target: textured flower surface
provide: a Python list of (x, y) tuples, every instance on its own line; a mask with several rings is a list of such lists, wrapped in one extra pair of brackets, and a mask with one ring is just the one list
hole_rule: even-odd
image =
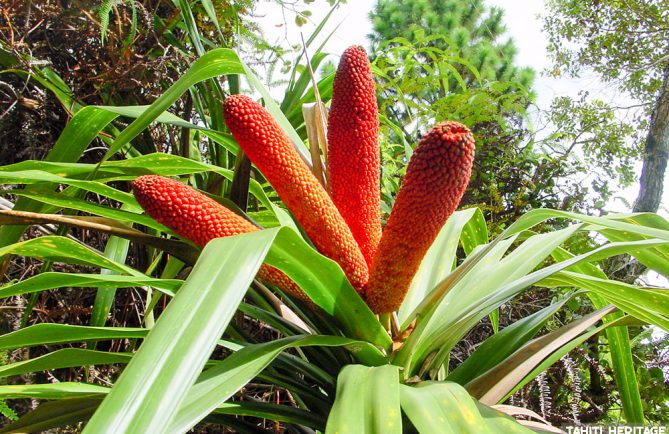
[(370, 268), (381, 236), (380, 187), (380, 153), (378, 143), (379, 123), (374, 81), (369, 61), (365, 50), (359, 46), (353, 46), (346, 49), (340, 60), (333, 84), (333, 92), (328, 121), (328, 189), (333, 201), (349, 226)]
[(146, 175), (138, 178), (132, 183), (133, 191), (135, 197), (146, 213), (160, 223), (171, 229), (180, 236), (189, 240), (202, 247), (214, 238), (231, 236), (259, 230), (255, 225), (212, 199), (192, 188), (176, 180), (156, 175)]
[[(132, 186), (134, 195), (138, 202), (149, 216), (174, 231), (179, 236), (189, 240), (202, 247), (214, 238), (233, 236), (260, 230), (257, 226), (212, 199), (192, 188), (173, 179), (155, 175), (148, 175), (140, 177), (133, 181)], [(308, 297), (302, 291), (289, 277), (279, 270), (267, 265), (263, 265), (258, 272), (258, 278), (262, 281), (275, 285), (290, 294), (306, 302), (310, 302)]]
[(370, 273), (370, 279), (365, 292), (366, 302), (375, 313), (391, 312), (398, 309), (424, 256), (448, 218), (456, 209), (464, 193), (471, 174), (475, 147), (472, 134), (466, 127), (458, 123), (447, 121), (438, 124), (422, 138), (410, 160), (406, 174), (381, 239)]
[(233, 95), (226, 99), (224, 105), (224, 114), (226, 123), (239, 145), (270, 183), (301, 225), (317, 249), (324, 255), (337, 262), (342, 268), (354, 288), (360, 292), (368, 280), (368, 266), (348, 226), (330, 197), (301, 158), (287, 136), (269, 113), (258, 103), (245, 95)]

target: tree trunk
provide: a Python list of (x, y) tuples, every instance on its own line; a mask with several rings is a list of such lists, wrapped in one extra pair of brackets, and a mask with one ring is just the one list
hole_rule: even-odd
[(669, 63), (664, 71), (663, 81), (651, 119), (649, 132), (646, 138), (643, 167), (640, 182), (640, 191), (633, 208), (633, 212), (657, 212), (661, 203), (663, 191), (663, 185), (669, 152)]
[[(639, 193), (633, 208), (633, 212), (657, 212), (662, 200), (665, 175), (669, 153), (669, 64), (666, 65), (663, 75), (663, 80), (651, 118), (650, 127), (645, 143), (644, 156)], [(634, 258), (626, 254), (611, 258), (607, 263), (605, 271), (609, 278), (632, 283), (647, 269)]]

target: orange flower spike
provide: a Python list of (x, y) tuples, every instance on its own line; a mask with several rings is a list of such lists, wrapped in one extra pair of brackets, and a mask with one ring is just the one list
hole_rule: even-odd
[(273, 118), (261, 105), (244, 95), (233, 95), (225, 100), (224, 107), (225, 121), (233, 136), (249, 158), (272, 185), (285, 204), (292, 212), (318, 250), (341, 266), (354, 288), (359, 291), (364, 287), (369, 277), (367, 265), (349, 228), (327, 193), (300, 157), (287, 136)]
[(374, 89), (374, 78), (365, 49), (359, 46), (354, 46), (346, 49), (339, 62), (332, 91), (332, 102), (328, 119), (328, 191), (339, 211), (351, 230), (370, 268), (381, 237), (381, 194), (379, 176), (381, 162), (379, 155), (379, 116)]
[[(132, 183), (133, 193), (138, 202), (149, 216), (171, 229), (181, 237), (190, 240), (202, 248), (214, 238), (232, 236), (261, 230), (257, 226), (212, 199), (192, 188), (173, 179), (155, 175), (146, 175), (135, 179)], [(290, 278), (278, 269), (267, 265), (262, 265), (258, 273), (258, 278), (262, 281), (272, 284), (307, 303), (312, 304), (310, 300)]]
[(210, 198), (194, 189), (176, 180), (156, 175), (146, 175), (135, 179), (132, 183), (133, 194), (146, 213), (160, 223), (171, 229), (181, 237), (188, 239), (202, 248), (212, 239), (242, 234), (259, 230), (257, 226)]
[(464, 193), (471, 174), (475, 148), (472, 134), (466, 127), (458, 123), (447, 121), (438, 124), (420, 141), (409, 163), (407, 171), (383, 234), (372, 266), (370, 279), (365, 291), (367, 303), (375, 313), (387, 313), (399, 309), (424, 256), (450, 215), (455, 211)]
[(334, 79), (332, 99), (328, 122), (328, 190), (332, 199), (348, 225), (362, 252), (370, 268), (381, 236), (380, 189), (380, 161), (378, 141), (379, 126), (377, 102), (371, 66), (364, 48), (356, 45), (345, 50), (342, 56)]

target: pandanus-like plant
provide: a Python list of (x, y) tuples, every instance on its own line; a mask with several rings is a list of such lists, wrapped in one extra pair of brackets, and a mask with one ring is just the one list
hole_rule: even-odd
[[(381, 237), (380, 182), (380, 164), (378, 140), (378, 113), (370, 64), (362, 47), (352, 46), (343, 53), (333, 85), (332, 108), (328, 120), (328, 194), (301, 158), (288, 137), (266, 109), (249, 97), (235, 94), (224, 101), (224, 112), (227, 126), (242, 149), (274, 188), (320, 252), (340, 265), (351, 283), (375, 313), (390, 313), (398, 309), (423, 258), (448, 218), (456, 209), (465, 191), (471, 172), (475, 148), (472, 134), (465, 126), (455, 122), (443, 122), (435, 126), (420, 142), (408, 165), (407, 172), (385, 231)], [(250, 223), (201, 194), (166, 178), (146, 176), (133, 181), (133, 190), (139, 202), (148, 214), (180, 235), (202, 246), (214, 238), (249, 232), (256, 229)], [(264, 267), (261, 278), (267, 280), (268, 273)], [(291, 287), (287, 292), (297, 294), (297, 290)]]
[[(4, 428), (0, 432), (29, 432), (85, 421), (84, 433), (184, 433), (201, 421), (222, 425), (239, 432), (255, 432), (270, 419), (276, 431), (372, 434), (515, 432), (553, 429), (536, 412), (500, 404), (579, 344), (605, 332), (624, 414), (628, 422), (644, 421), (626, 325), (639, 322), (669, 329), (669, 297), (666, 290), (642, 288), (606, 279), (597, 261), (626, 251), (651, 268), (667, 275), (666, 258), (669, 254), (669, 223), (655, 215), (593, 217), (552, 210), (532, 210), (491, 241), (481, 212), (475, 208), (456, 211), (471, 174), (475, 148), (472, 133), (461, 123), (443, 120), (427, 131), (415, 148), (386, 224), (382, 230), (379, 183), (379, 123), (372, 70), (363, 48), (351, 47), (343, 54), (331, 88), (327, 77), (317, 86), (326, 97), (332, 89), (327, 138), (326, 177), (315, 176), (300, 147), (300, 105), (313, 100), (306, 88), (284, 100), (280, 110), (233, 51), (221, 49), (204, 54), (178, 82), (143, 112), (124, 107), (123, 113), (137, 114), (138, 118), (115, 138), (104, 161), (96, 166), (62, 162), (63, 151), (96, 136), (110, 108), (85, 108), (68, 124), (51, 163), (26, 162), (0, 169), (2, 182), (27, 185), (13, 211), (0, 211), (2, 224), (55, 224), (113, 234), (103, 254), (57, 234), (18, 242), (19, 230), (0, 229), (1, 255), (13, 254), (105, 268), (104, 274), (47, 273), (0, 287), (0, 297), (33, 294), (57, 287), (97, 286), (98, 291), (90, 326), (39, 324), (0, 336), (0, 350), (49, 344), (50, 354), (0, 367), (0, 377), (68, 367), (129, 363), (112, 386), (82, 381), (0, 387), (0, 400), (25, 397), (51, 400)], [(114, 161), (105, 161), (121, 149), (133, 150), (131, 140), (154, 120), (184, 125), (184, 121), (162, 112), (196, 81), (224, 74), (244, 74), (264, 95), (265, 108), (248, 96), (232, 95), (223, 102), (222, 113), (230, 133), (189, 125), (243, 160), (242, 152), (259, 170), (248, 182), (254, 205), (247, 213), (170, 177), (212, 173), (235, 180), (243, 173), (193, 159), (158, 153)], [(104, 327), (116, 287), (146, 288), (145, 327)], [(499, 331), (500, 308), (531, 287), (561, 287), (562, 298)], [(496, 333), (454, 364), (449, 358), (463, 337), (486, 320)], [(122, 263), (123, 239), (150, 246), (151, 264), (139, 270)], [(594, 307), (593, 311), (535, 337), (572, 300)], [(575, 254), (562, 247), (569, 239), (599, 232), (598, 245)], [(95, 343), (113, 339), (134, 343), (143, 339), (137, 352), (100, 352)], [(123, 204), (121, 209), (88, 203), (77, 194), (84, 190)], [(577, 222), (540, 234), (530, 229), (551, 218)], [(134, 196), (102, 182), (131, 180)], [(52, 350), (53, 346), (91, 340), (90, 347)], [(60, 207), (89, 212), (93, 217), (55, 213)], [(162, 310), (158, 291), (171, 299)], [(145, 232), (129, 227), (128, 222), (146, 227)], [(509, 414), (533, 418), (516, 422)], [(185, 265), (194, 265), (185, 281)], [(153, 324), (153, 311), (161, 313)]]

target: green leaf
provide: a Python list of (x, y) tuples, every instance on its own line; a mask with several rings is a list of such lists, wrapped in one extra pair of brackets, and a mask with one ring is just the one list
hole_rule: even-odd
[[(644, 420), (643, 404), (641, 400), (640, 392), (634, 364), (628, 330), (628, 327), (606, 327), (606, 333), (607, 339), (610, 349), (613, 371), (618, 391), (620, 395), (624, 414), (627, 422), (637, 424), (643, 424)], [(589, 294), (595, 308), (600, 309), (606, 304), (604, 299), (593, 294)], [(623, 312), (616, 312), (604, 318), (605, 322), (618, 320), (624, 317)]]
[(549, 287), (566, 286), (586, 289), (594, 292), (608, 302), (639, 319), (658, 326), (665, 330), (669, 331), (669, 291), (662, 289), (638, 287), (620, 282), (571, 272), (563, 271), (543, 280), (541, 284)]
[(0, 433), (13, 433), (22, 432), (26, 433), (43, 432), (49, 429), (59, 427), (65, 425), (73, 425), (81, 421), (86, 420), (91, 416), (101, 401), (101, 397), (91, 396), (81, 398), (68, 398), (55, 401), (41, 403), (38, 408), (21, 417), (19, 420), (0, 429)]
[[(398, 355), (403, 358), (408, 356), (408, 352), (415, 351), (411, 374), (431, 352), (438, 351), (445, 355), (473, 325), (521, 290), (531, 285), (533, 281), (526, 281), (528, 273), (541, 263), (558, 246), (575, 233), (579, 226), (572, 226), (565, 229), (530, 237), (503, 259), (498, 259), (511, 244), (500, 241), (489, 247), (495, 255), (486, 255), (468, 271), (466, 261), (460, 268), (465, 270), (462, 278), (453, 282), (446, 279), (433, 292), (445, 294), (432, 307), (426, 306), (429, 310), (424, 319), (419, 322), (407, 345), (403, 347)], [(475, 258), (472, 254), (468, 260), (474, 262)], [(488, 249), (482, 249), (481, 255)], [(435, 359), (435, 363), (439, 363), (440, 359)]]
[(189, 3), (187, 0), (176, 0), (175, 3), (178, 4), (179, 11), (181, 12), (182, 20), (188, 33), (190, 41), (193, 45), (198, 56), (203, 56), (204, 52), (204, 48), (202, 43), (204, 38), (200, 35), (194, 15)]
[[(609, 345), (615, 382), (620, 395), (624, 414), (628, 422), (641, 424), (644, 420), (643, 410), (638, 383), (634, 366), (628, 328), (622, 327), (606, 327), (606, 336)], [(594, 265), (581, 263), (573, 266), (567, 270), (582, 274), (607, 279), (606, 274)], [(589, 291), (588, 295), (596, 309), (602, 309), (607, 303), (606, 299), (595, 293)], [(574, 255), (563, 249), (557, 249), (551, 254), (556, 261), (571, 259)], [(604, 318), (604, 322), (619, 320), (625, 315), (621, 312), (616, 312)]]
[(408, 292), (398, 312), (399, 322), (404, 322), (412, 311), (418, 306), (425, 296), (429, 292), (451, 272), (455, 264), (457, 247), (464, 227), (473, 217), (478, 209), (472, 208), (467, 210), (455, 212), (448, 220), (424, 257), (418, 270), (412, 281)]
[(511, 389), (502, 400), (507, 398), (521, 388), (535, 379), (538, 374), (544, 371), (575, 348), (595, 335), (610, 327), (627, 326), (631, 322), (627, 321), (632, 317), (627, 316), (618, 320), (605, 322), (601, 326), (593, 328), (585, 333), (571, 340), (556, 350), (539, 364)]
[[(194, 264), (200, 253), (200, 249), (189, 243), (172, 238), (165, 238), (149, 235), (144, 232), (133, 229), (114, 220), (93, 216), (74, 216), (55, 214), (34, 213), (23, 211), (0, 210), (0, 224), (4, 225), (23, 224), (53, 224), (74, 227), (116, 235), (125, 239), (157, 248), (190, 264)], [(128, 273), (138, 274), (135, 270), (129, 269)], [(116, 264), (123, 269), (124, 264)], [(11, 245), (8, 249), (14, 248)]]
[(148, 330), (139, 328), (122, 328), (118, 327), (112, 328), (78, 326), (59, 324), (37, 324), (0, 336), (0, 350), (5, 349), (13, 349), (48, 344), (53, 344), (94, 340), (142, 338), (147, 334)]
[(232, 237), (215, 239), (207, 245), (186, 282), (171, 302), (169, 308), (162, 314), (125, 370), (86, 427), (84, 432), (97, 433), (163, 432), (169, 425), (189, 389), (195, 382), (216, 344), (235, 312), (273, 240), (276, 230), (268, 230)]
[(470, 220), (468, 220), (463, 229), (460, 239), (463, 249), (466, 255), (471, 254), (474, 249), (480, 245), (486, 244), (488, 241), (488, 231), (486, 222), (482, 212), (477, 208), (475, 208), (474, 214)]
[(392, 341), (375, 316), (349, 283), (340, 266), (335, 262), (317, 252), (307, 244), (299, 235), (289, 228), (282, 228), (277, 234), (275, 243), (266, 258), (266, 263), (280, 269), (295, 281), (312, 300), (317, 305), (336, 319), (345, 332), (346, 336), (366, 341), (385, 349), (390, 348)]
[(49, 289), (64, 287), (77, 287), (81, 288), (101, 286), (119, 288), (125, 288), (137, 286), (149, 286), (160, 289), (171, 296), (181, 285), (183, 281), (175, 279), (159, 279), (146, 276), (134, 276), (101, 274), (82, 274), (51, 272), (44, 272), (27, 279), (0, 287), (0, 298), (6, 298), (12, 296), (37, 292)]
[(615, 310), (611, 306), (592, 313), (554, 331), (529, 342), (493, 368), (466, 384), (465, 387), (470, 394), (479, 399), (482, 403), (490, 405), (497, 404), (538, 366), (541, 362), (561, 348), (576, 340), (580, 335), (606, 315)]
[(269, 403), (257, 402), (246, 402), (242, 401), (225, 403), (218, 407), (214, 412), (216, 414), (224, 414), (242, 416), (248, 416), (270, 420), (274, 422), (281, 422), (306, 426), (321, 429), (325, 427), (325, 419), (320, 415), (315, 412), (303, 410), (285, 405), (278, 405)]
[(559, 310), (572, 297), (566, 297), (558, 302), (552, 304), (533, 314), (515, 322), (505, 328), (500, 332), (488, 338), (462, 363), (448, 375), (447, 380), (463, 385), (497, 365), (527, 342), (540, 330), (547, 320)]
[[(299, 283), (305, 281), (305, 264), (289, 268), (293, 261), (289, 260), (290, 255), (282, 255), (283, 249), (316, 256), (326, 268), (335, 263), (313, 251), (291, 229), (279, 228), (240, 236), (215, 240), (207, 246), (186, 284), (182, 287), (159, 320), (105, 402), (111, 403), (101, 407), (86, 429), (107, 429), (119, 432), (140, 426), (161, 431), (167, 426), (175, 410), (186, 396), (189, 382), (194, 382), (211, 350), (231, 317), (260, 263), (269, 244), (274, 241), (268, 259), (269, 263), (283, 269)], [(239, 269), (244, 272), (244, 282), (235, 288), (235, 303), (225, 297), (226, 280), (236, 276), (229, 271)], [(380, 352), (367, 344), (355, 344), (354, 354), (369, 360), (374, 353), (377, 363), (385, 361)], [(233, 393), (248, 380), (236, 374), (233, 378)], [(164, 393), (171, 398), (158, 403), (152, 400), (154, 393)], [(273, 264), (270, 258), (273, 254), (281, 258), (280, 264)], [(190, 415), (184, 423), (198, 422), (197, 416)], [(200, 382), (192, 390), (206, 388), (209, 383)], [(125, 407), (128, 395), (133, 397), (131, 407)], [(249, 257), (256, 261), (256, 268), (248, 266)], [(337, 265), (337, 280), (345, 278)], [(221, 395), (208, 393), (204, 395), (219, 400)], [(152, 372), (161, 371), (161, 377), (156, 379)], [(148, 413), (144, 411), (154, 406), (161, 406)], [(370, 319), (380, 326), (370, 312)], [(212, 251), (211, 246), (219, 246), (219, 250)], [(358, 297), (349, 284), (351, 294)], [(234, 366), (241, 366), (233, 358)], [(333, 290), (321, 284), (325, 290)], [(308, 270), (309, 278), (314, 271)], [(190, 402), (187, 397), (184, 406)], [(337, 299), (337, 304), (344, 303)]]
[(440, 383), (434, 382), (422, 382), (416, 386), (400, 385), (401, 406), (415, 428), (421, 433), (459, 434), (500, 433), (532, 433), (511, 418), (484, 406), (480, 405), (458, 384), (447, 382)]
[[(484, 269), (478, 268), (478, 273), (470, 273), (448, 290), (443, 299), (431, 313), (432, 322), (427, 329), (434, 332), (424, 332), (425, 326), (419, 324), (409, 340), (410, 345), (402, 347), (396, 359), (405, 363), (408, 357), (413, 356), (412, 367), (409, 372), (415, 372), (432, 351), (438, 351), (437, 357), (432, 359), (432, 370), (445, 360), (451, 348), (477, 321), (524, 289), (566, 268), (585, 261), (593, 262), (618, 254), (666, 245), (666, 241), (654, 239), (622, 243), (611, 243), (565, 261), (545, 267), (526, 275), (529, 263), (530, 269), (537, 265), (536, 261), (551, 253), (570, 232), (570, 228), (556, 232), (531, 237), (500, 262), (500, 267), (488, 266)], [(543, 251), (538, 256), (535, 251)], [(420, 347), (413, 347), (420, 342)]]
[(473, 253), (459, 266), (433, 289), (424, 299), (421, 303), (404, 321), (401, 326), (402, 331), (406, 329), (412, 321), (420, 316), (426, 317), (450, 289), (458, 284), (463, 280), (466, 280), (471, 273), (478, 272), (479, 267), (486, 267), (497, 263), (516, 240), (516, 236), (512, 236), (507, 239), (497, 238), (492, 242), (480, 248)]
[[(227, 357), (224, 361), (203, 373), (196, 384), (192, 387), (179, 409), (167, 432), (172, 433), (186, 432), (213, 410), (219, 406), (260, 372), (286, 349), (308, 346), (344, 346), (354, 354), (371, 351), (371, 345), (367, 343), (337, 336), (307, 336), (303, 335), (290, 337), (266, 343), (248, 346)], [(387, 361), (381, 354), (377, 352), (376, 363), (381, 365)]]
[(229, 49), (220, 48), (205, 53), (194, 62), (187, 72), (183, 75), (154, 102), (141, 115), (119, 134), (110, 147), (103, 160), (108, 159), (119, 151), (154, 121), (158, 116), (164, 112), (186, 92), (189, 87), (202, 81), (222, 75), (244, 73), (244, 66), (235, 52)]
[(133, 355), (129, 353), (115, 353), (95, 351), (73, 348), (66, 348), (55, 351), (39, 357), (6, 365), (0, 366), (0, 378), (47, 370), (75, 367), (79, 366), (102, 365), (107, 365), (116, 363), (127, 364)]
[(650, 238), (656, 238), (669, 241), (669, 228), (663, 229), (620, 221), (620, 218), (633, 219), (646, 214), (636, 214), (621, 216), (598, 217), (563, 211), (546, 209), (536, 209), (529, 212), (520, 217), (517, 221), (504, 231), (503, 236), (507, 236), (521, 232), (551, 218), (556, 218), (573, 219), (594, 225), (595, 226), (589, 229), (598, 230), (602, 228), (613, 229), (623, 232), (644, 235)]
[(4, 385), (0, 386), (0, 399), (36, 398), (39, 399), (61, 399), (75, 397), (102, 395), (108, 393), (110, 389), (102, 386), (79, 382), (60, 382), (58, 383), (37, 384), (23, 385)]
[[(184, 432), (217, 408), (250, 380), (256, 376), (286, 349), (309, 346), (343, 346), (355, 354), (370, 344), (346, 338), (333, 336), (296, 336), (262, 344), (252, 345), (238, 349), (238, 345), (226, 344), (230, 348), (238, 350), (200, 375), (195, 385), (189, 390), (184, 402), (167, 432)], [(63, 349), (35, 359), (19, 362), (0, 368), (0, 377), (15, 375), (41, 370), (93, 364), (126, 363), (132, 358), (131, 354), (101, 352), (79, 349)], [(38, 419), (47, 427), (56, 427), (66, 423), (57, 415), (53, 415), (48, 411), (49, 405), (44, 410), (42, 405), (22, 418), (31, 420)], [(70, 402), (73, 397), (90, 394), (91, 390), (86, 388), (82, 390), (70, 385), (75, 383), (68, 383), (66, 387), (58, 391), (48, 390), (53, 399), (65, 399)], [(289, 420), (325, 424), (318, 416), (284, 409), (280, 411), (279, 420)], [(86, 420), (101, 401), (96, 396), (107, 393), (109, 389), (104, 388), (92, 390), (98, 395), (92, 396), (92, 402), (85, 406), (91, 411), (77, 416), (76, 421)], [(21, 390), (22, 397), (43, 397), (46, 392), (38, 386)], [(381, 364), (386, 361), (380, 353), (377, 362)], [(229, 412), (224, 410), (219, 413), (238, 414), (233, 411)], [(303, 419), (290, 419), (298, 416)]]
[[(123, 192), (99, 182), (74, 179), (70, 179), (55, 173), (44, 172), (44, 169), (50, 168), (56, 172), (59, 168), (78, 167), (87, 167), (93, 169), (91, 165), (62, 164), (54, 163), (49, 164), (37, 161), (25, 161), (14, 165), (0, 167), (0, 183), (11, 184), (40, 184), (40, 187), (44, 187), (44, 183), (62, 184), (75, 186), (83, 190), (89, 191), (132, 206), (135, 210), (141, 210), (134, 198), (132, 194)], [(49, 194), (55, 195), (54, 191)], [(19, 170), (10, 170), (14, 168)]]
[[(219, 132), (208, 128), (202, 125), (195, 124), (187, 121), (169, 112), (165, 111), (158, 116), (155, 120), (157, 122), (168, 124), (184, 128), (194, 129), (203, 132), (207, 137), (209, 133), (213, 133), (215, 135), (222, 134)], [(137, 106), (93, 106), (99, 109), (103, 110), (123, 116), (133, 118), (138, 118), (151, 106), (143, 105), (139, 105)]]
[(141, 276), (142, 273), (124, 265), (108, 259), (84, 245), (65, 237), (55, 236), (43, 236), (8, 246), (0, 249), (0, 257), (10, 254), (20, 255), (59, 262), (87, 265), (97, 267), (111, 269), (120, 273)]
[[(656, 271), (666, 277), (669, 277), (669, 246), (659, 246), (652, 249), (647, 249), (632, 253), (642, 264), (651, 269)], [(623, 221), (634, 225), (651, 227), (667, 231), (669, 231), (669, 222), (657, 214), (637, 214), (630, 216), (613, 216), (614, 219)], [(647, 239), (651, 237), (632, 233), (628, 231), (623, 232), (607, 229), (599, 231), (610, 241), (614, 242), (636, 240)]]
[[(90, 325), (95, 326), (104, 326), (111, 311), (116, 293), (116, 287), (112, 286), (107, 286), (103, 287), (98, 287), (91, 315)], [(116, 262), (125, 263), (127, 256), (130, 243), (128, 240), (111, 235), (107, 241), (105, 247), (104, 256)], [(110, 275), (119, 274), (112, 270), (106, 269), (101, 269), (101, 275)]]
[(326, 434), (334, 433), (345, 434), (374, 434), (378, 433), (397, 434), (402, 433), (402, 424), (400, 406), (400, 389), (398, 367), (390, 365), (375, 367), (370, 367), (359, 365), (347, 365), (338, 376), (336, 399), (327, 421)]

